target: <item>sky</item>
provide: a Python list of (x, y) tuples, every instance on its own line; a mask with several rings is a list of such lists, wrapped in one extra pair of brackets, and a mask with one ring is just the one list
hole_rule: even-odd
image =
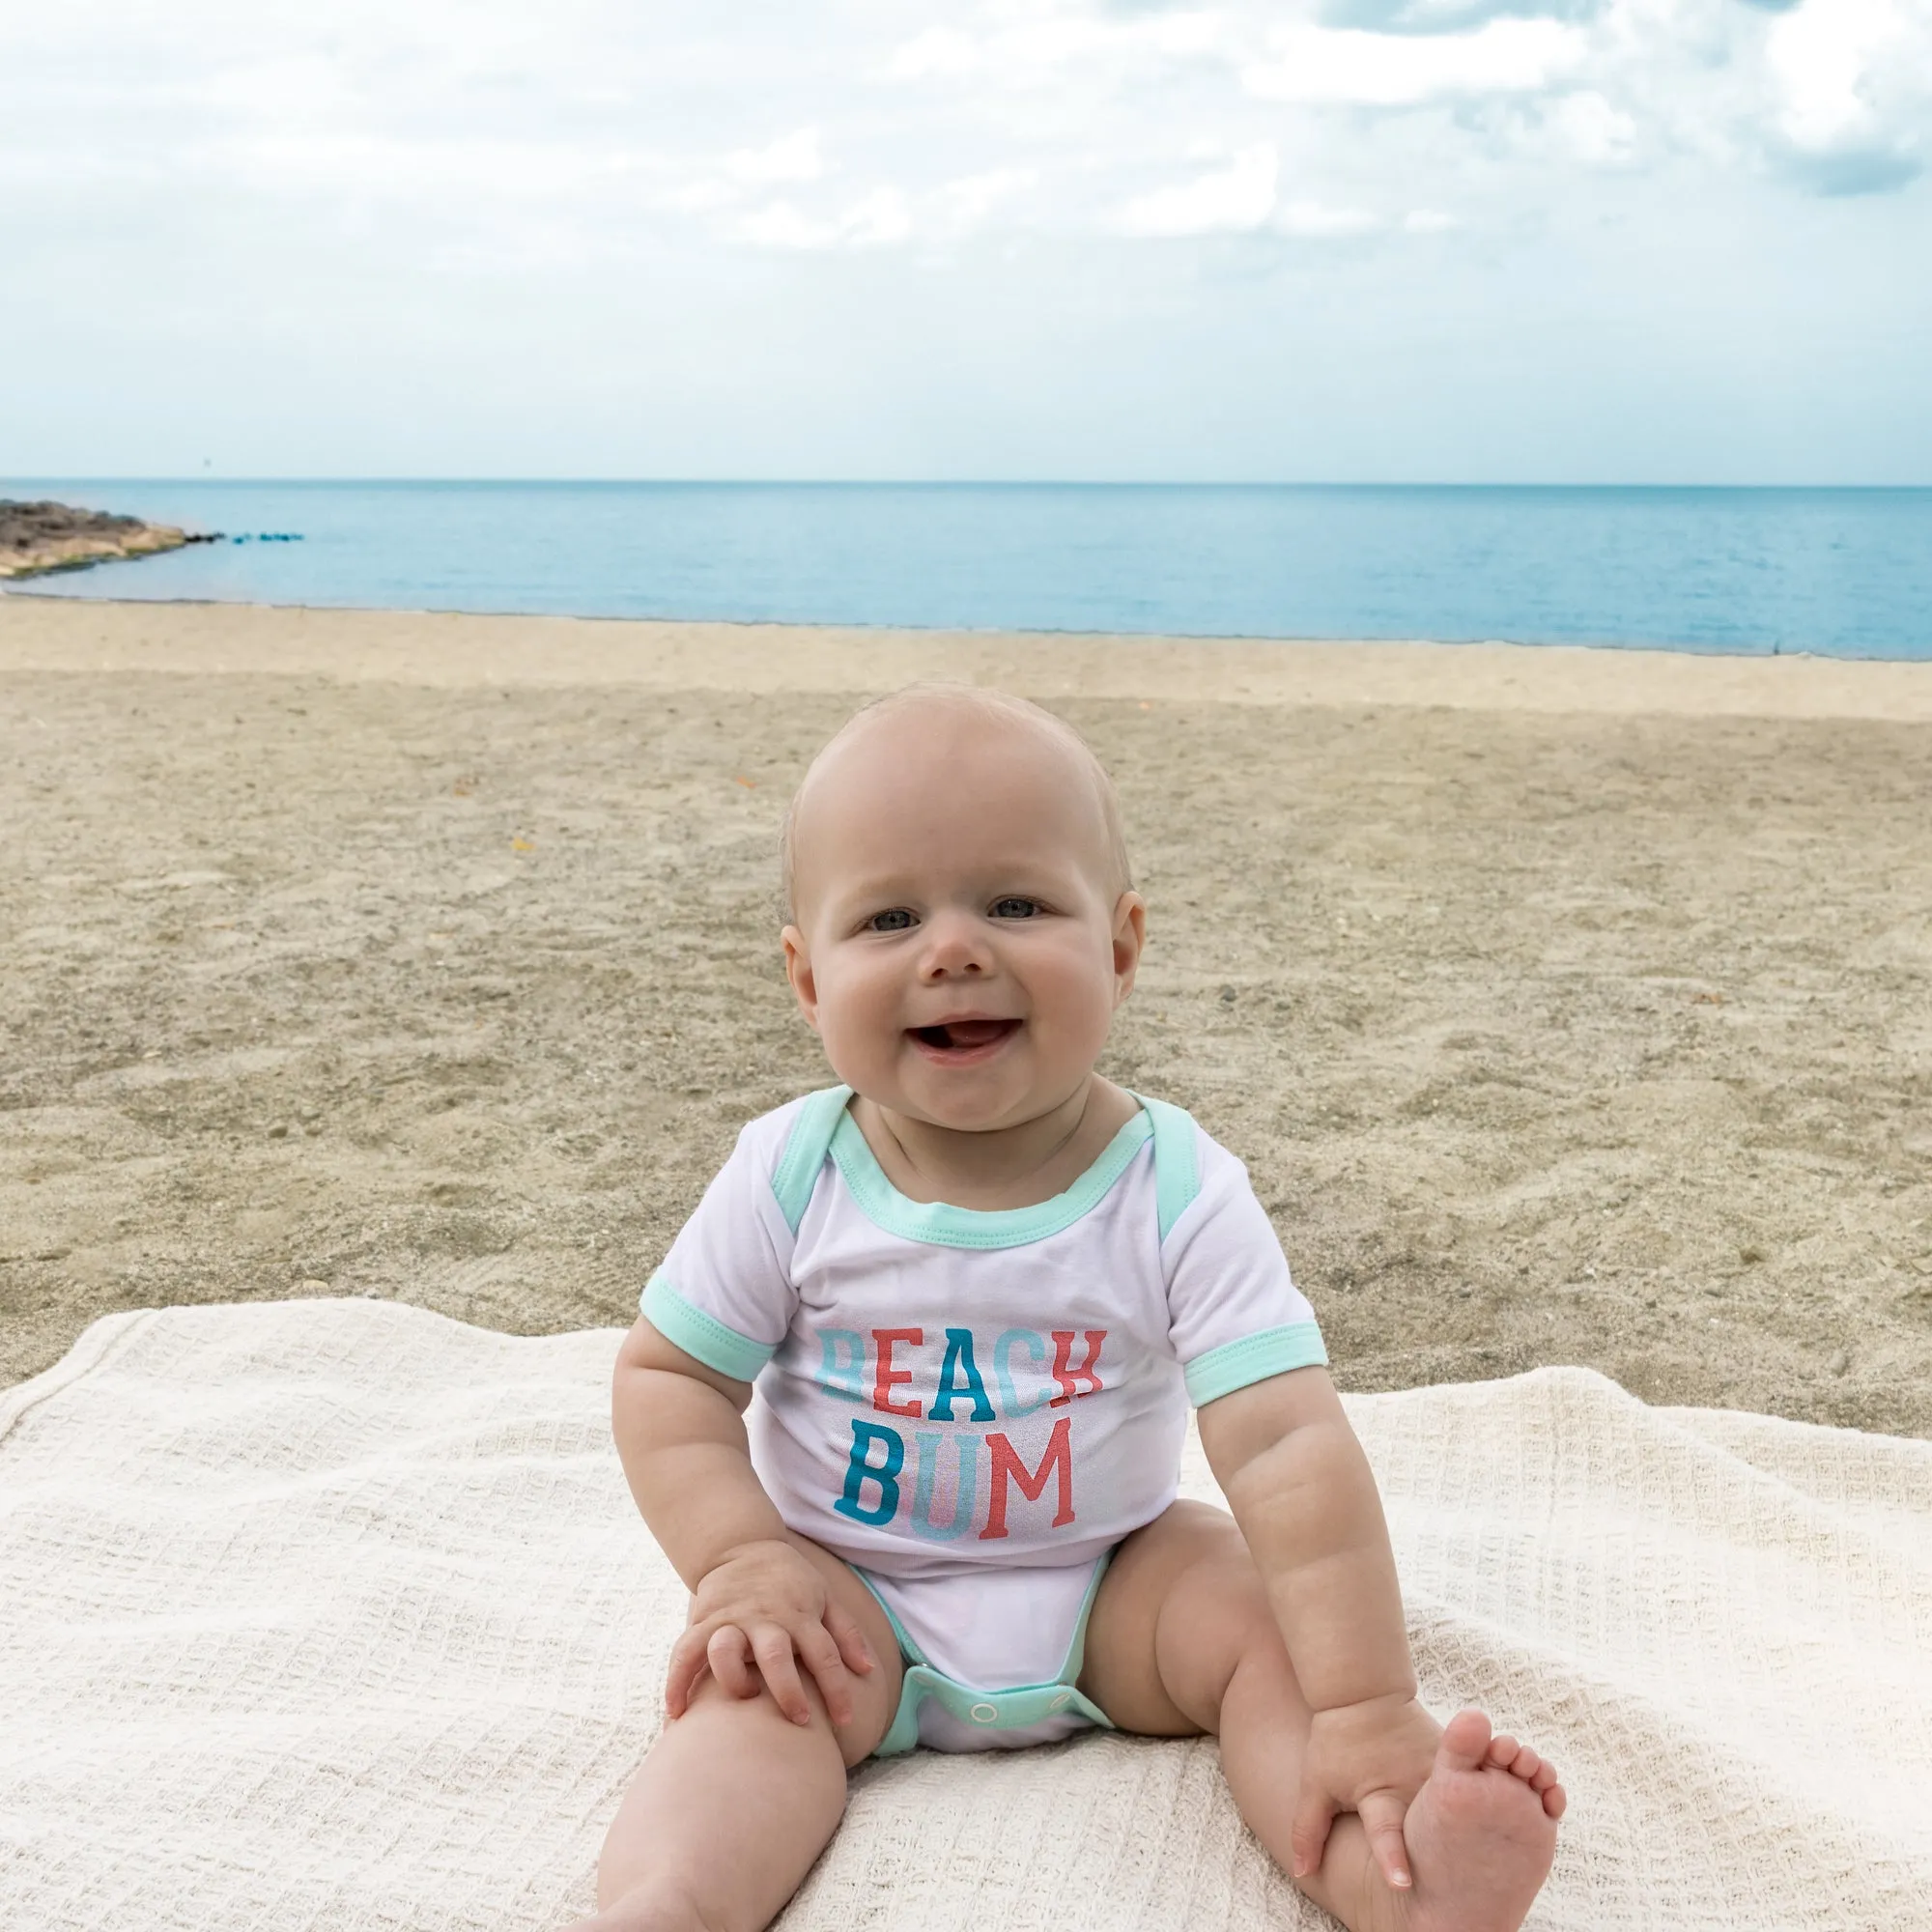
[(0, 6), (0, 476), (436, 476), (1835, 483), (1932, 482), (1932, 0), (1305, 0), (1199, 7), (1135, 0), (90, 0), (86, 7)]

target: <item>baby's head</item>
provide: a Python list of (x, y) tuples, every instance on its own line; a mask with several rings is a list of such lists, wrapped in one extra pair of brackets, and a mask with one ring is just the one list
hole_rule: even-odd
[(784, 835), (787, 973), (838, 1077), (877, 1104), (939, 1126), (985, 1131), (1019, 1125), (1065, 1102), (1089, 1077), (1135, 973), (1145, 925), (1141, 900), (1131, 888), (1116, 793), (1102, 766), (1072, 727), (1025, 700), (966, 686), (925, 685), (909, 688), (862, 710), (819, 752), (791, 805)]

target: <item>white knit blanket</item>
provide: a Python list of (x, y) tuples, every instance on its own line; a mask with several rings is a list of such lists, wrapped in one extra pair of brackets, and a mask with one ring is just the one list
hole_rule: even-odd
[[(331, 1300), (132, 1313), (99, 1321), (52, 1372), (0, 1396), (0, 1925), (12, 1932), (195, 1932), (554, 1927), (588, 1906), (600, 1834), (658, 1721), (658, 1686), (684, 1600), (630, 1503), (606, 1428), (614, 1331), (513, 1339), (396, 1304)], [(1535, 1926), (1599, 1932), (1634, 1928), (1901, 1928), (1932, 1925), (1932, 1445), (1716, 1411), (1650, 1409), (1593, 1373), (1553, 1369), (1497, 1382), (1350, 1400), (1389, 1505), (1426, 1696), (1440, 1713), (1473, 1701), (1557, 1759), (1574, 1802)], [(904, 1759), (859, 1773), (846, 1824), (781, 1923), (803, 1928), (1270, 1928), (1322, 1925), (1245, 1833), (1219, 1778), (1214, 1747), (1094, 1736), (1035, 1752)], [(1185, 1487), (1214, 1494), (1196, 1451)]]

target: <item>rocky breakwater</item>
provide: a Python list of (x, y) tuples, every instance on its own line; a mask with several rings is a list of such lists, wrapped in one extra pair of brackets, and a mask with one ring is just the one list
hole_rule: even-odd
[(52, 501), (28, 502), (0, 498), (0, 580), (20, 578), (47, 572), (84, 567), (98, 562), (142, 556), (213, 539), (170, 526), (149, 525), (136, 518), (76, 508)]

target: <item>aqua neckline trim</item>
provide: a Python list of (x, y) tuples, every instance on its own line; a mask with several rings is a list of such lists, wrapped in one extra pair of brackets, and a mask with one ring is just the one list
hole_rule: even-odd
[(849, 1105), (854, 1090), (842, 1084), (809, 1094), (799, 1106), (772, 1180), (773, 1191), (789, 1229), (796, 1236), (820, 1176), (833, 1132)]
[(1107, 1195), (1154, 1130), (1144, 1107), (1119, 1130), (1092, 1166), (1064, 1192), (1036, 1206), (1003, 1210), (974, 1210), (941, 1203), (918, 1203), (904, 1196), (889, 1181), (848, 1109), (838, 1121), (829, 1145), (831, 1155), (861, 1212), (885, 1232), (920, 1242), (971, 1249), (998, 1249), (1033, 1243), (1060, 1233), (1086, 1215)]

